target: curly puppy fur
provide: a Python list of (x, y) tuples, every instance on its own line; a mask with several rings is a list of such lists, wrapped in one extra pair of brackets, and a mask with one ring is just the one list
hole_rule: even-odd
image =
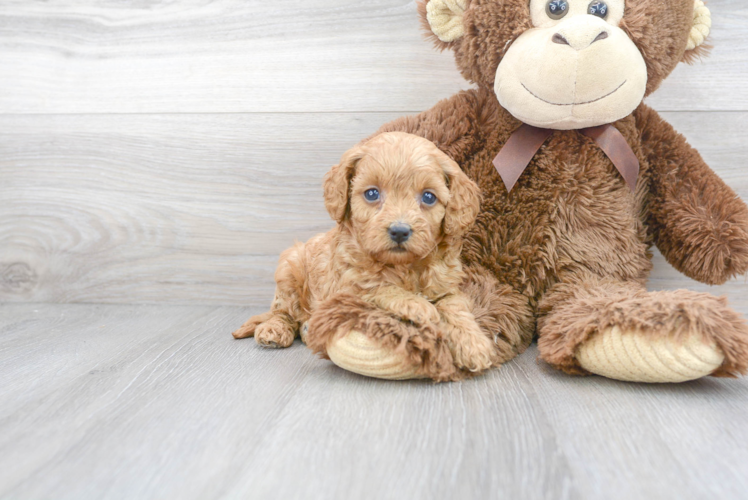
[[(521, 123), (500, 105), (492, 88), (500, 61), (514, 40), (532, 25), (527, 0), (468, 0), (464, 19), (465, 35), (450, 44), (435, 40), (437, 48), (453, 50), (459, 71), (477, 87), (452, 96), (419, 115), (400, 118), (382, 127), (378, 133), (401, 131), (425, 137), (449, 155), (481, 189), (484, 199), (475, 225), (464, 238), (463, 262), (476, 282), (493, 276), (517, 305), (532, 310), (529, 326), (523, 313), (507, 317), (501, 332), (514, 332), (504, 356), (521, 351), (532, 338), (523, 332), (537, 330), (541, 357), (554, 366), (575, 373), (584, 372), (573, 357), (576, 346), (605, 325), (636, 326), (653, 335), (679, 335), (684, 328), (693, 329), (725, 350), (725, 363), (715, 375), (745, 374), (748, 363), (748, 326), (722, 299), (688, 292), (646, 293), (643, 288), (652, 266), (650, 248), (654, 243), (672, 265), (689, 277), (714, 285), (748, 272), (748, 207), (707, 165), (696, 150), (653, 110), (642, 104), (633, 113), (615, 123), (640, 161), (641, 170), (636, 192), (632, 195), (614, 166), (593, 141), (577, 131), (554, 131), (509, 194), (491, 162)], [(680, 61), (691, 61), (704, 52), (686, 52), (686, 43), (693, 19), (694, 0), (628, 0), (621, 26), (645, 58), (648, 78), (647, 95), (656, 90)], [(426, 0), (418, 6), (426, 30)]]
[(360, 298), (346, 293), (340, 293), (329, 298), (316, 308), (309, 322), (309, 330), (316, 333), (307, 336), (307, 347), (329, 359), (325, 350), (332, 340), (353, 330), (364, 332), (371, 338), (375, 339), (383, 346), (391, 349), (396, 352), (402, 352), (406, 361), (417, 368), (415, 376), (432, 378), (437, 381), (458, 381), (471, 373), (466, 370), (456, 369), (453, 356), (443, 336), (433, 323), (417, 326), (404, 321), (395, 315)]
[[(330, 231), (298, 244), (282, 253), (275, 277), (278, 289), (270, 312), (252, 318), (233, 334), (237, 339), (255, 335), (258, 343), (270, 347), (286, 347), (291, 345), (301, 325), (308, 325), (305, 340), (311, 349), (325, 355), (329, 340), (354, 328), (386, 345), (403, 349), (422, 374), (437, 380), (453, 380), (487, 369), (516, 354), (516, 339), (528, 333), (517, 326), (522, 320), (506, 321), (523, 314), (522, 304), (507, 298), (494, 279), (470, 280), (470, 297), (459, 289), (467, 277), (460, 260), (463, 235), (474, 222), (480, 203), (479, 189), (452, 160), (427, 140), (403, 132), (382, 135), (347, 152), (324, 178), (325, 206), (338, 225)], [(388, 232), (393, 224), (406, 225), (413, 230), (407, 241), (398, 244)], [(426, 205), (422, 197), (427, 190), (439, 199), (433, 206)], [(374, 187), (380, 192), (379, 200), (369, 201), (365, 196)]]

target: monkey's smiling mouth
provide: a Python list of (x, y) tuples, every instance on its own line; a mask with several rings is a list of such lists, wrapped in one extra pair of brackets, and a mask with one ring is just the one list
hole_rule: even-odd
[(583, 102), (573, 103), (555, 103), (542, 98), (537, 95), (530, 90), (525, 84), (520, 82), (523, 88), (534, 97), (548, 104), (556, 106), (572, 106), (588, 104), (594, 103), (606, 98), (612, 95), (622, 88), (627, 82), (627, 79), (624, 82), (611, 92), (603, 96), (593, 100)]

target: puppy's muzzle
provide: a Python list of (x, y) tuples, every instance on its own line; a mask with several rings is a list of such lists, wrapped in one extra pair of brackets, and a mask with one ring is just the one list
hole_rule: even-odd
[(412, 230), (411, 226), (404, 224), (396, 223), (389, 226), (388, 231), (391, 240), (399, 245), (405, 242), (409, 239), (412, 234)]

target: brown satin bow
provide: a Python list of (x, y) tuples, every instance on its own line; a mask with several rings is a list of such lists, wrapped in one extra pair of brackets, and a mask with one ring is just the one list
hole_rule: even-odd
[[(518, 130), (514, 132), (496, 157), (493, 162), (509, 193), (535, 155), (554, 130), (537, 128), (524, 123)], [(594, 140), (612, 162), (625, 180), (630, 189), (634, 192), (640, 168), (639, 161), (623, 136), (611, 123), (601, 126), (582, 129), (578, 131)]]

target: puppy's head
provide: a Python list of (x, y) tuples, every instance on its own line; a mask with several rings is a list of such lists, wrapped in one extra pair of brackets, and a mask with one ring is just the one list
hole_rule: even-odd
[(340, 163), (332, 168), (325, 177), (324, 184), (325, 203), (329, 213), (339, 223), (349, 225), (362, 248), (379, 261), (391, 264), (407, 264), (422, 259), (442, 242), (456, 241), (472, 225), (479, 210), (480, 199), (479, 188), (460, 169), (457, 164), (428, 140), (409, 134), (394, 132), (379, 135), (364, 144), (357, 146), (345, 153)]

